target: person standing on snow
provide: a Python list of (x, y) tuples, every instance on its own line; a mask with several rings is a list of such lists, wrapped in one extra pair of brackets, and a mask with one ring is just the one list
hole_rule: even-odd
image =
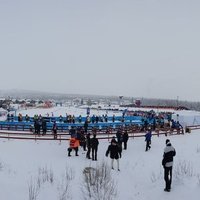
[(58, 130), (56, 122), (54, 122), (52, 130), (54, 137), (54, 139), (57, 139), (57, 128)]
[(96, 134), (93, 134), (93, 139), (92, 137), (91, 142), (92, 156), (92, 160), (96, 160), (97, 162), (97, 154), (99, 142), (97, 138), (96, 139)]
[(149, 129), (145, 136), (146, 146), (146, 150), (144, 151), (148, 151), (151, 147), (150, 145), (151, 143), (151, 138), (152, 136), (151, 129)]
[(173, 158), (176, 154), (175, 148), (171, 145), (171, 143), (169, 139), (167, 139), (166, 142), (166, 148), (165, 146), (163, 157), (162, 164), (164, 168), (164, 178), (166, 186), (165, 187), (164, 191), (169, 192), (170, 192), (171, 188), (172, 178), (172, 172), (173, 162)]
[(42, 127), (43, 135), (45, 135), (47, 131), (47, 124), (45, 119), (43, 117), (42, 122)]
[(111, 143), (108, 147), (107, 151), (106, 152), (106, 156), (107, 158), (108, 154), (110, 154), (111, 162), (111, 168), (114, 169), (113, 162), (114, 164), (114, 159), (116, 159), (117, 163), (118, 172), (119, 170), (120, 172), (119, 165), (119, 158), (121, 158), (121, 151), (118, 145), (116, 140), (113, 138), (111, 141)]
[(91, 142), (90, 133), (88, 133), (86, 137), (86, 143), (87, 149), (86, 158), (91, 159), (90, 155), (91, 147)]
[(68, 155), (70, 158), (71, 154), (69, 154), (73, 151), (71, 150), (75, 150), (75, 155), (78, 156), (78, 148), (80, 144), (79, 145), (79, 140), (77, 138), (73, 137), (71, 139), (70, 137), (69, 145), (70, 147), (68, 149)]
[(89, 132), (88, 131), (88, 122), (89, 121), (85, 120), (84, 127), (85, 133)]
[(127, 143), (129, 138), (128, 131), (126, 129), (123, 134), (123, 138), (124, 148), (125, 151), (127, 148)]

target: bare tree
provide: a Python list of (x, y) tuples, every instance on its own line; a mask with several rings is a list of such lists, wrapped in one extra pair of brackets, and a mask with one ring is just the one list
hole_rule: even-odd
[(37, 183), (36, 185), (33, 181), (31, 177), (31, 180), (28, 184), (29, 198), (29, 200), (37, 200), (37, 197), (39, 193), (39, 188)]
[(71, 181), (74, 179), (74, 171), (70, 168), (66, 167), (64, 176), (63, 177), (62, 182), (58, 188), (59, 190), (59, 200), (67, 200), (71, 199), (70, 192), (69, 190)]
[(96, 168), (88, 167), (84, 169), (83, 174), (84, 179), (83, 180), (82, 188), (83, 198), (86, 200), (90, 199), (93, 200), (112, 200), (116, 198), (117, 194), (116, 184), (113, 179), (111, 175), (111, 171), (110, 169), (105, 162), (102, 162), (101, 165), (97, 166)]

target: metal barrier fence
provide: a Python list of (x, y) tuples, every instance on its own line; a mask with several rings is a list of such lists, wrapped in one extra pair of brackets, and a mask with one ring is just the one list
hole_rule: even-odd
[[(57, 135), (56, 139), (54, 138), (54, 134), (49, 132), (48, 133), (44, 135), (40, 134), (36, 134), (33, 132), (23, 131), (19, 132), (8, 130), (1, 130), (0, 133), (0, 138), (10, 139), (33, 140), (53, 140), (57, 141), (57, 140), (61, 141), (65, 141), (70, 139), (71, 135), (67, 131), (66, 133), (58, 132)], [(98, 139), (106, 139), (111, 140), (114, 135), (116, 138), (117, 129), (111, 128), (108, 129), (97, 129), (96, 132), (97, 130), (96, 134)], [(128, 132), (130, 138), (139, 137), (144, 137), (146, 133), (147, 132), (143, 130), (142, 131), (141, 126), (135, 125), (131, 125), (133, 126), (128, 126), (125, 128)], [(176, 130), (166, 129), (161, 129), (158, 131), (153, 131), (151, 135), (160, 137), (159, 136), (164, 134), (165, 136), (170, 135), (177, 135), (184, 134), (184, 132)], [(89, 133), (92, 133), (92, 130), (89, 130)]]

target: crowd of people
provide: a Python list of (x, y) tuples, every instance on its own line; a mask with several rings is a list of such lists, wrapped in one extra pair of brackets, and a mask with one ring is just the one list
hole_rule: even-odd
[[(152, 123), (157, 123), (162, 124), (167, 122), (165, 121), (170, 121), (172, 118), (172, 113), (170, 112), (162, 112), (156, 113), (156, 112), (152, 110), (153, 111), (132, 111), (122, 112), (122, 115), (116, 117), (114, 113), (110, 118), (107, 114), (107, 113), (100, 115), (98, 115), (87, 113), (86, 118), (81, 115), (77, 116), (70, 114), (66, 113), (65, 116), (61, 115), (57, 117), (54, 116), (53, 111), (51, 115), (48, 113), (44, 116), (36, 114), (32, 117), (30, 117), (27, 113), (24, 117), (20, 112), (18, 115), (17, 119), (19, 122), (24, 121), (26, 122), (38, 120), (41, 118), (45, 118), (51, 120), (49, 119), (53, 118), (52, 120), (57, 122), (60, 123), (84, 123), (86, 120), (88, 124), (89, 123), (108, 122), (122, 121), (120, 122), (125, 121), (127, 116), (132, 117), (140, 116), (145, 125), (145, 123), (154, 122)], [(13, 114), (8, 113), (7, 116), (7, 121), (11, 121), (16, 120), (16, 119)]]
[[(98, 157), (98, 152), (99, 140), (97, 136), (98, 132), (97, 128), (93, 127), (89, 132), (88, 127), (90, 123), (98, 123), (99, 121), (108, 122), (108, 116), (104, 115), (101, 117), (93, 115), (91, 118), (88, 114), (82, 126), (77, 126), (79, 127), (72, 126), (69, 130), (70, 137), (68, 151), (68, 156), (71, 157), (74, 150), (75, 156), (79, 156), (79, 148), (81, 147), (85, 151), (86, 159), (90, 159), (93, 161), (97, 161)], [(170, 128), (170, 130), (176, 129), (179, 130), (183, 129), (180, 123), (170, 118), (168, 114), (163, 114), (158, 116), (154, 115), (156, 113), (143, 112), (139, 112), (134, 115), (141, 115), (143, 123), (141, 126), (140, 130), (145, 132), (145, 140), (146, 144), (145, 147), (145, 151), (149, 151), (151, 149), (151, 145), (152, 131), (156, 131), (158, 127), (161, 128), (166, 126)], [(116, 159), (117, 166), (117, 170), (120, 171), (120, 167), (119, 160), (122, 156), (123, 149), (127, 151), (127, 145), (129, 137), (128, 130), (126, 126), (117, 128), (117, 129), (107, 148), (105, 152), (105, 156), (108, 157), (109, 156), (111, 160), (111, 169), (114, 169), (114, 162)], [(167, 138), (166, 145), (164, 151), (162, 163), (164, 169), (164, 173), (165, 187), (164, 191), (169, 192), (171, 191), (172, 176), (173, 158), (176, 154), (176, 152), (170, 141)], [(47, 132), (47, 121), (40, 115), (34, 115), (34, 125), (33, 129), (35, 134), (41, 134), (45, 135)], [(54, 121), (52, 127), (52, 132), (55, 140), (57, 138), (57, 134), (58, 128), (57, 123), (58, 122)], [(75, 123), (76, 119), (74, 115), (67, 115), (66, 120), (67, 123)], [(81, 114), (78, 118), (78, 122), (82, 124), (83, 120)], [(23, 116), (19, 113), (18, 118), (19, 122), (23, 120)], [(62, 116), (59, 117), (59, 123), (64, 122)], [(30, 117), (26, 115), (24, 120), (29, 121)], [(8, 120), (12, 120), (13, 116), (8, 116)], [(115, 122), (115, 117), (113, 114), (112, 121)], [(107, 128), (106, 131), (110, 132)]]
[[(59, 123), (82, 123), (86, 121), (88, 122), (86, 123), (94, 123), (103, 122), (107, 122), (109, 121), (108, 116), (107, 114), (97, 115), (94, 114), (90, 116), (89, 113), (86, 117), (82, 117), (82, 115), (75, 117), (75, 115), (67, 114), (66, 112), (66, 116), (59, 115), (59, 117), (54, 117), (53, 112), (51, 116), (47, 113), (46, 116), (42, 116), (41, 114), (36, 114), (32, 117), (31, 117), (27, 114), (24, 116), (23, 117), (21, 113), (18, 114), (17, 119), (16, 118), (12, 112), (12, 114), (8, 113), (7, 116), (7, 120), (8, 122), (12, 122), (16, 120), (19, 122), (23, 122), (21, 121), (27, 122), (39, 120), (42, 118), (44, 118), (49, 121), (55, 121)], [(115, 114), (113, 114), (110, 120), (110, 121), (115, 122), (116, 120)], [(123, 115), (122, 118), (117, 119), (121, 121), (122, 121)]]
[[(97, 157), (98, 152), (99, 140), (97, 137), (97, 132), (95, 128), (92, 129), (92, 132), (87, 133), (82, 127), (77, 128), (76, 130), (73, 126), (70, 130), (70, 135), (71, 137), (69, 141), (68, 156), (71, 156), (71, 153), (73, 149), (75, 152), (75, 156), (78, 156), (78, 152), (80, 147), (86, 152), (86, 158), (88, 159), (92, 159), (93, 161), (97, 161), (98, 155)], [(111, 163), (112, 169), (114, 169), (113, 162), (114, 164), (114, 160), (117, 160), (117, 170), (120, 170), (119, 165), (119, 158), (121, 158), (122, 154), (122, 149), (126, 150), (127, 148), (127, 143), (129, 138), (128, 131), (122, 127), (119, 127), (117, 131), (115, 137), (114, 135), (112, 139), (105, 154), (107, 157), (110, 153)]]
[[(71, 154), (71, 153), (74, 149), (75, 155), (76, 156), (78, 156), (79, 147), (81, 147), (84, 149), (82, 150), (86, 152), (86, 159), (92, 159), (93, 161), (97, 161), (97, 157), (99, 142), (98, 138), (96, 137), (97, 135), (95, 130), (93, 130), (92, 135), (89, 133), (85, 133), (83, 129), (75, 130), (73, 127), (70, 132), (71, 137), (69, 142), (68, 155), (70, 158)], [(117, 166), (117, 170), (120, 171), (120, 167), (119, 160), (122, 156), (122, 149), (127, 150), (127, 144), (129, 137), (127, 130), (122, 128), (119, 128), (116, 133), (116, 134), (112, 139), (105, 152), (106, 157), (110, 156), (111, 162), (111, 169), (115, 170), (114, 169), (114, 162), (116, 159)], [(165, 186), (164, 191), (169, 192), (171, 191), (172, 176), (173, 158), (176, 154), (175, 148), (171, 145), (170, 139), (166, 139), (166, 146), (164, 150), (163, 158), (162, 163), (164, 170), (164, 174)], [(148, 127), (146, 131), (145, 138), (146, 146), (145, 151), (147, 151), (151, 149), (152, 128)]]

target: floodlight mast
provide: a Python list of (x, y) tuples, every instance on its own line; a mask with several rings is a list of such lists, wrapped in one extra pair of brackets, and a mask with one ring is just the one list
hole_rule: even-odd
[(122, 102), (123, 96), (119, 96), (119, 105), (122, 105)]

